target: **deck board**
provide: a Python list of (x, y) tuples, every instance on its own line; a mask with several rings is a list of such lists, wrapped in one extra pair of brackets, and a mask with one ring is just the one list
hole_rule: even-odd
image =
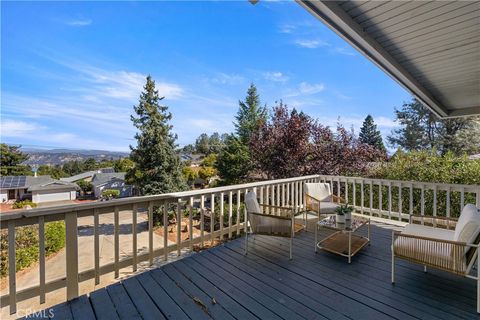
[(288, 260), (288, 239), (263, 236), (250, 237), (248, 256), (244, 255), (244, 238), (239, 238), (205, 251), (184, 258), (161, 267), (129, 278), (66, 303), (55, 306), (53, 310), (68, 318), (85, 317), (103, 319), (110, 315), (125, 319), (249, 319), (454, 319), (480, 319), (476, 312), (476, 282), (440, 271), (431, 269), (425, 274), (422, 267), (398, 259), (396, 266), (396, 285), (390, 283), (391, 256), (390, 252), (391, 230), (372, 225), (371, 245), (365, 247), (352, 258), (352, 263), (348, 264), (346, 258), (323, 251), (314, 254), (314, 234), (303, 231), (294, 238), (293, 260)]

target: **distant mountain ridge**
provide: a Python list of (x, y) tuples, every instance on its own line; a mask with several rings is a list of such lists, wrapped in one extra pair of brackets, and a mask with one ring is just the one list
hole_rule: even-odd
[(128, 152), (121, 152), (101, 150), (61, 149), (53, 149), (47, 150), (43, 149), (21, 148), (22, 152), (29, 154), (29, 159), (23, 163), (25, 164), (32, 165), (53, 165), (62, 164), (71, 161), (83, 161), (89, 158), (93, 158), (97, 161), (108, 160), (112, 159), (114, 160), (130, 156)]

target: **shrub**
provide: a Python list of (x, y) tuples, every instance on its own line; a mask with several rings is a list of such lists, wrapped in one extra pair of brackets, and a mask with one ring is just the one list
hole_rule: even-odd
[(38, 205), (29, 200), (24, 200), (22, 201), (17, 201), (13, 203), (12, 208), (16, 209), (20, 209), (23, 208), (28, 205), (29, 206), (32, 208), (38, 207), (36, 206)]
[[(456, 184), (465, 184), (476, 185), (480, 184), (480, 160), (469, 160), (467, 156), (456, 156), (452, 153), (448, 153), (443, 156), (438, 155), (436, 151), (422, 151), (405, 153), (400, 151), (396, 153), (389, 162), (384, 163), (372, 171), (370, 176), (376, 178), (392, 180), (411, 181)], [(453, 190), (450, 194), (450, 199), (451, 217), (457, 217), (460, 213), (461, 192)], [(437, 190), (437, 215), (446, 215), (446, 204), (447, 192), (442, 190)], [(424, 213), (428, 215), (433, 213), (433, 206), (434, 192), (426, 189), (424, 193), (425, 203)], [(413, 213), (418, 215), (421, 211), (421, 190), (415, 188), (413, 194), (414, 204)], [(402, 190), (402, 195), (403, 211), (408, 213), (409, 193), (409, 189), (405, 187)], [(398, 208), (399, 203), (397, 186), (392, 186), (392, 209)], [(385, 211), (388, 205), (388, 186), (382, 186), (382, 207)], [(374, 187), (373, 194), (373, 207), (378, 209), (378, 187)], [(475, 203), (475, 198), (474, 194), (466, 192), (464, 202), (467, 203)], [(369, 207), (369, 186), (365, 186), (365, 204)], [(357, 184), (357, 199), (360, 199), (358, 191), (360, 189)], [(349, 186), (349, 190), (354, 189)]]
[(120, 193), (120, 191), (115, 189), (106, 189), (102, 191), (102, 197), (109, 199), (115, 198), (119, 197)]
[(93, 186), (91, 182), (83, 180), (81, 180), (77, 182), (77, 184), (83, 192), (85, 194), (93, 191)]
[[(25, 227), (17, 227), (15, 232), (16, 254), (16, 272), (28, 267), (38, 260), (39, 254), (39, 243), (38, 226), (27, 226)], [(45, 251), (47, 256), (57, 252), (65, 246), (65, 226), (63, 221), (59, 221), (45, 224)], [(1, 254), (0, 257), (0, 276), (3, 277), (8, 274), (8, 233), (3, 231), (0, 235)]]

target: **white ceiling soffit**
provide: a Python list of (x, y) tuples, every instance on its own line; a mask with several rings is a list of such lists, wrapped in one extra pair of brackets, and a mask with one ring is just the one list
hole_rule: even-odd
[(441, 118), (475, 115), (480, 115), (480, 1), (318, 1), (295, 0), (301, 5), (372, 61), (414, 95)]

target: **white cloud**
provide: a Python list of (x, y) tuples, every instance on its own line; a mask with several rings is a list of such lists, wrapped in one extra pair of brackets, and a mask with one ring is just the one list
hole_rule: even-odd
[(321, 92), (325, 90), (325, 85), (322, 83), (315, 83), (311, 84), (306, 82), (301, 82), (297, 87), (297, 88), (289, 90), (285, 95), (284, 93), (284, 97), (295, 97), (309, 95), (314, 95)]
[(400, 125), (392, 119), (386, 117), (380, 116), (378, 117), (374, 117), (374, 121), (378, 126), (379, 127), (386, 128), (390, 128), (390, 129), (399, 127)]
[(295, 25), (289, 24), (284, 24), (279, 26), (279, 31), (280, 33), (284, 33), (289, 34), (294, 32), (297, 28)]
[(82, 26), (86, 26), (91, 25), (92, 21), (91, 19), (74, 19), (72, 20), (66, 21), (66, 24), (72, 26), (77, 26), (81, 27)]
[(322, 40), (316, 39), (297, 39), (296, 41), (295, 39), (295, 44), (301, 47), (312, 49), (320, 47), (322, 47), (328, 46), (331, 45), (327, 42)]
[(302, 94), (315, 94), (321, 92), (325, 90), (325, 88), (324, 84), (320, 83), (314, 84), (310, 84), (306, 82), (302, 82), (299, 86), (299, 92)]
[(220, 73), (222, 72), (218, 73), (214, 77), (210, 79), (211, 82), (217, 84), (222, 84), (233, 85), (242, 84), (245, 80), (245, 78), (240, 75), (236, 74), (234, 74)]
[(1, 134), (2, 138), (19, 137), (27, 137), (42, 128), (36, 124), (32, 123), (28, 123), (23, 121), (11, 120), (3, 120), (1, 123)]
[(278, 82), (285, 82), (289, 80), (288, 76), (287, 76), (281, 72), (264, 72), (263, 75), (266, 80)]
[(344, 55), (353, 56), (357, 55), (357, 53), (350, 48), (342, 47), (337, 47), (333, 49), (333, 52), (336, 53)]
[[(97, 85), (89, 89), (90, 93), (88, 96), (91, 98), (100, 95), (107, 97), (118, 99), (125, 99), (136, 100), (141, 92), (146, 81), (146, 75), (140, 73), (121, 70), (119, 71), (112, 71), (86, 66), (76, 66), (74, 69), (88, 76), (90, 81)], [(156, 81), (156, 88), (160, 95), (170, 100), (174, 100), (180, 98), (183, 94), (183, 89), (177, 84), (159, 81)]]

